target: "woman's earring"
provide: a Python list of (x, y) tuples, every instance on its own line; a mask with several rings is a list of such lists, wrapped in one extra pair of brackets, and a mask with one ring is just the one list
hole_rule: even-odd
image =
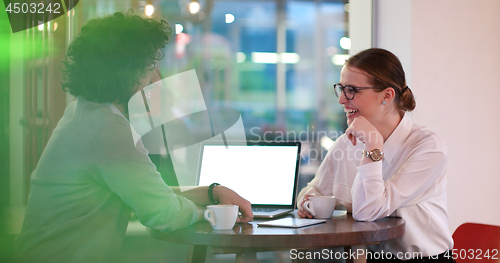
[(382, 104), (385, 105), (386, 105), (386, 101), (383, 101)]

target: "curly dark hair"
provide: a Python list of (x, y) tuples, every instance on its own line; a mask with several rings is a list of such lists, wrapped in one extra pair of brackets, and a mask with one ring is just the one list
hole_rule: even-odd
[(134, 89), (145, 72), (148, 66), (163, 58), (164, 54), (162, 50), (171, 38), (172, 30), (166, 21), (162, 20), (158, 21), (148, 18), (143, 18), (130, 11), (126, 14), (118, 12), (108, 16), (91, 20), (82, 28), (80, 33), (69, 46), (68, 53), (64, 62), (63, 77), (64, 81), (62, 84), (63, 90), (75, 96), (81, 96), (88, 100), (98, 102), (113, 102), (126, 103), (130, 98)]

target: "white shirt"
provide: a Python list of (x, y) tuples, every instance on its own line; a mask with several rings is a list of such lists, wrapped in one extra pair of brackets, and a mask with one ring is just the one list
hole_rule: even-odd
[(400, 252), (421, 252), (424, 257), (439, 254), (453, 247), (453, 240), (448, 228), (447, 195), (447, 180), (446, 176), (447, 162), (447, 146), (443, 139), (425, 127), (414, 125), (406, 113), (400, 123), (384, 144), (384, 157), (382, 161), (361, 165), (362, 151), (365, 145), (359, 141), (354, 147), (344, 134), (337, 139), (320, 166), (314, 179), (299, 193), (298, 206), (302, 203), (305, 194), (328, 195), (335, 195), (337, 200), (352, 204), (353, 217), (357, 220), (364, 221), (371, 221), (390, 216), (403, 218), (406, 222), (405, 233), (403, 237), (378, 244), (370, 247), (374, 251), (392, 252), (393, 256)]

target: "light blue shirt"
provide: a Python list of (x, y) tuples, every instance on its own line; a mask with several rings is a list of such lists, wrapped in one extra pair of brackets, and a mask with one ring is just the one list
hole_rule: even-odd
[(136, 147), (133, 142), (130, 124), (124, 117), (112, 112), (111, 107), (79, 98), (68, 106), (63, 117), (58, 124), (47, 145), (31, 178), (31, 188), (22, 231), (15, 241), (14, 248), (18, 262), (111, 262), (120, 249), (132, 210), (136, 213), (141, 223), (147, 227), (167, 232), (188, 226), (199, 219), (196, 205), (191, 201), (175, 194), (164, 182), (142, 146)]

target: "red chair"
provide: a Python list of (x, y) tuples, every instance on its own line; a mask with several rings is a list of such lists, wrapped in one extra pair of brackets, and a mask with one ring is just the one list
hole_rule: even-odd
[(456, 229), (453, 235), (454, 243), (454, 247), (452, 251), (453, 257), (456, 259), (457, 263), (466, 263), (479, 262), (500, 263), (500, 226), (472, 223), (464, 223)]

